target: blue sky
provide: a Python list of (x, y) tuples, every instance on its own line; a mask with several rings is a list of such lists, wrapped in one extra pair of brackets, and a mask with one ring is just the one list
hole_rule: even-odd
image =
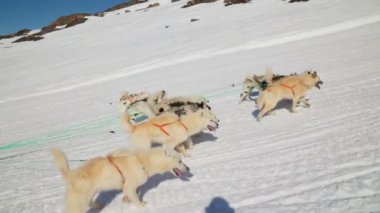
[(122, 2), (126, 2), (129, 0), (0, 0), (0, 35), (12, 33), (24, 28), (33, 29), (40, 28), (52, 22), (60, 16), (67, 15), (74, 13), (85, 12), (90, 13), (99, 12)]

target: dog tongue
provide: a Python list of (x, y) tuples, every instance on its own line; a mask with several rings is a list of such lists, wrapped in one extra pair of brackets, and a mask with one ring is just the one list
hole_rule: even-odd
[(215, 131), (215, 128), (213, 126), (209, 125), (207, 126), (210, 131)]
[(173, 170), (176, 175), (176, 176), (181, 177), (185, 177), (185, 175), (180, 169), (176, 168), (173, 169)]

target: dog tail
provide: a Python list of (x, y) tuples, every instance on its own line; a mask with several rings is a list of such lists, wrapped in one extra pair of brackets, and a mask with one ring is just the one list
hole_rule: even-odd
[(272, 83), (273, 73), (273, 72), (272, 68), (269, 67), (267, 68), (266, 69), (265, 77), (264, 78), (267, 83), (270, 84)]
[(135, 127), (130, 123), (130, 117), (129, 113), (125, 112), (124, 114), (123, 112), (122, 118), (121, 116), (123, 126), (127, 129), (128, 132), (133, 132)]
[(52, 149), (51, 152), (54, 158), (54, 161), (55, 165), (63, 176), (66, 181), (68, 181), (70, 176), (70, 171), (67, 158), (65, 154), (62, 151), (58, 149)]

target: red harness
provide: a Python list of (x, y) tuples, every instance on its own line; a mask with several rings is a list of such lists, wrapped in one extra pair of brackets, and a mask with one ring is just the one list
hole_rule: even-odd
[[(293, 95), (295, 95), (294, 88), (300, 84), (300, 83), (304, 83), (301, 81), (300, 82), (292, 86), (287, 86), (289, 85), (283, 84), (281, 82), (280, 86), (290, 89), (292, 91)], [(268, 87), (268, 91), (271, 92), (270, 87)]]
[(179, 121), (174, 121), (169, 123), (163, 124), (162, 125), (156, 124), (153, 123), (153, 125), (160, 129), (165, 135), (170, 136), (170, 135), (164, 128), (164, 127), (172, 124), (175, 123), (179, 122), (185, 129), (187, 132), (188, 130), (188, 129), (182, 122), (178, 120)]
[(295, 95), (294, 88), (295, 87), (299, 84), (292, 85), (294, 86), (290, 86), (283, 84), (279, 84), (282, 86), (291, 90), (293, 94), (294, 95)]
[(114, 166), (122, 178), (122, 182), (124, 185), (125, 181), (125, 178), (122, 172), (118, 166), (114, 163), (111, 157), (112, 156), (107, 156), (108, 161)]

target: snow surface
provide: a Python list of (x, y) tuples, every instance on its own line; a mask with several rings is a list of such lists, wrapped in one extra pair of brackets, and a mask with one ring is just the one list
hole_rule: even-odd
[[(101, 193), (97, 199), (107, 204), (103, 212), (134, 212), (191, 213), (195, 212), (224, 213), (214, 208), (214, 204), (227, 206), (239, 213), (268, 212), (380, 212), (380, 69), (380, 2), (376, 0), (314, 0), (307, 2), (290, 4), (280, 0), (256, 0), (249, 4), (224, 7), (222, 2), (198, 5), (185, 9), (180, 8), (185, 2), (168, 3), (148, 10), (138, 10), (155, 1), (108, 13), (103, 18), (93, 17), (86, 23), (45, 35), (45, 39), (36, 42), (10, 43), (12, 39), (0, 40), (0, 212), (63, 212), (65, 183), (53, 165), (49, 149), (55, 147), (63, 149), (71, 160), (71, 167), (80, 166), (79, 160), (103, 155), (117, 148), (128, 146), (129, 134), (121, 127), (116, 103), (124, 89), (131, 92), (166, 90), (170, 96), (187, 95), (203, 95), (211, 99), (211, 105), (221, 121), (221, 128), (215, 134), (205, 133), (193, 138), (197, 144), (191, 152), (193, 156), (185, 160), (195, 175), (187, 183), (166, 175), (156, 176), (142, 187), (143, 199), (149, 203), (143, 210), (121, 202), (121, 193), (113, 192)], [(262, 74), (267, 67), (272, 67), (277, 74), (288, 74), (309, 68), (316, 69), (325, 83), (320, 90), (313, 90), (308, 93), (312, 106), (308, 109), (300, 108), (299, 113), (289, 113), (284, 102), (274, 116), (266, 116), (260, 123), (254, 119), (257, 114), (253, 102), (238, 104), (241, 82), (246, 74)], [(190, 22), (193, 17), (200, 21)], [(124, 14), (125, 9), (133, 11)]]

